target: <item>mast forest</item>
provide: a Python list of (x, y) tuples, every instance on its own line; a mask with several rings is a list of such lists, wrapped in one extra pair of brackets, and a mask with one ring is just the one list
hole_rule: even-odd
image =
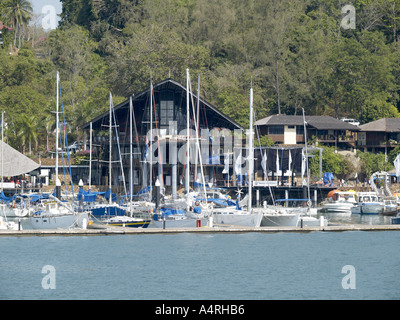
[[(254, 112), (257, 120), (272, 114), (300, 114), (303, 107), (307, 115), (330, 115), (334, 117), (354, 117), (365, 123), (385, 117), (400, 117), (400, 0), (353, 0), (348, 3), (337, 0), (278, 0), (264, 1), (242, 0), (61, 0), (62, 10), (58, 27), (50, 31), (44, 31), (32, 11), (32, 3), (27, 0), (6, 0), (0, 2), (0, 18), (3, 43), (0, 49), (0, 110), (5, 111), (7, 143), (25, 153), (45, 155), (54, 134), (54, 80), (57, 69), (61, 78), (69, 141), (83, 137), (79, 126), (108, 110), (108, 93), (112, 92), (115, 106), (133, 93), (146, 89), (150, 80), (157, 82), (168, 77), (185, 84), (185, 69), (189, 67), (191, 74), (201, 74), (201, 96), (245, 127), (249, 127), (248, 96), (251, 81), (254, 89)], [(354, 24), (346, 27), (342, 22), (350, 15)], [(355, 11), (343, 10), (345, 5), (350, 5)]]

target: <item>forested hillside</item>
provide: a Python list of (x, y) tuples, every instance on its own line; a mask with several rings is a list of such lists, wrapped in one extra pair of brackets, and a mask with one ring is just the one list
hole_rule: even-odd
[[(94, 0), (62, 0), (61, 22), (59, 28), (45, 34), (39, 27), (27, 24), (31, 18), (28, 0), (5, 0), (0, 3), (1, 20), (14, 30), (3, 29), (4, 46), (0, 53), (0, 109), (6, 111), (10, 142), (28, 147), (30, 140), (34, 151), (37, 140), (44, 141), (54, 128), (55, 88), (55, 73), (59, 69), (62, 82), (63, 102), (72, 135), (76, 138), (79, 126), (105, 110), (108, 104), (107, 95), (110, 90), (115, 98), (115, 104), (147, 87), (151, 79), (155, 82), (170, 77), (185, 84), (185, 69), (189, 67), (194, 83), (200, 73), (202, 96), (243, 125), (248, 126), (248, 94), (251, 80), (254, 88), (254, 101), (257, 119), (276, 113), (297, 114), (303, 107), (308, 114), (357, 117), (363, 123), (383, 117), (398, 117), (400, 85), (400, 0), (356, 0), (345, 2), (337, 0)], [(355, 30), (340, 23), (348, 18), (349, 12), (341, 13), (345, 4), (352, 4), (355, 9)], [(26, 14), (18, 16), (13, 8), (17, 2), (26, 4)]]

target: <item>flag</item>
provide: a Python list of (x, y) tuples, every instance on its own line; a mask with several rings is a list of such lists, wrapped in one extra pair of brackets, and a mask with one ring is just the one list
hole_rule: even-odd
[(398, 154), (394, 161), (394, 165), (396, 170), (396, 176), (399, 177), (400, 175), (400, 154)]
[(306, 169), (306, 157), (304, 153), (304, 150), (302, 150), (302, 176), (304, 176)]
[(144, 157), (144, 161), (145, 159), (148, 163), (149, 159), (149, 153), (148, 140), (146, 136), (145, 150)]
[(280, 168), (279, 163), (279, 152), (277, 149), (276, 156), (276, 174), (279, 175)]
[(267, 175), (267, 171), (266, 166), (267, 168), (267, 156), (265, 150), (264, 153), (262, 156), (262, 158), (261, 165), (265, 175)]
[(235, 171), (236, 175), (240, 175), (241, 173), (241, 157), (242, 159), (241, 151), (235, 162)]
[(226, 154), (224, 158), (224, 168), (222, 172), (224, 174), (230, 173), (229, 172), (229, 154)]

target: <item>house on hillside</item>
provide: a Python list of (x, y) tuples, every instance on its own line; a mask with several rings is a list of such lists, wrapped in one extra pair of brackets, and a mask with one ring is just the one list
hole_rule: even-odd
[[(353, 150), (355, 146), (356, 139), (359, 128), (356, 126), (329, 116), (305, 116), (306, 123), (307, 139), (315, 139), (316, 143), (323, 143), (324, 145)], [(268, 135), (277, 145), (293, 145), (304, 144), (304, 127), (303, 116), (299, 115), (273, 115), (259, 120), (255, 124), (259, 129), (261, 135)]]
[(378, 120), (367, 123), (360, 126), (360, 130), (358, 134), (358, 139), (356, 144), (357, 148), (363, 151), (376, 152), (384, 152), (386, 153), (390, 151), (399, 144), (400, 140), (400, 118), (383, 118)]

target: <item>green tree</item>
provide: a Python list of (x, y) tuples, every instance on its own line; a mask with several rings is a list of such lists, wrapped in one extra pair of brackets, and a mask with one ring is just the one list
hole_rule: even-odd
[(18, 44), (18, 48), (22, 47), (21, 46), (21, 41), (22, 29), (28, 24), (31, 19), (33, 14), (33, 10), (30, 1), (26, 0), (7, 0), (5, 4), (4, 3), (3, 15), (5, 19), (6, 23), (10, 23), (10, 25), (14, 30), (14, 46), (16, 46), (17, 35), (19, 40)]
[(18, 120), (18, 129), (17, 136), (19, 137), (23, 147), (23, 152), (25, 152), (26, 145), (28, 145), (29, 154), (32, 154), (32, 142), (36, 143), (35, 144), (35, 150), (38, 146), (38, 126), (37, 117), (34, 115), (29, 115), (23, 114)]
[[(344, 156), (336, 152), (334, 147), (329, 147), (323, 146), (322, 159), (322, 168), (323, 172), (331, 172), (336, 175), (348, 174), (354, 171), (354, 165), (348, 161)], [(319, 152), (315, 152), (314, 157), (309, 160), (309, 167), (312, 175), (319, 175), (319, 164), (320, 160), (319, 156)]]

